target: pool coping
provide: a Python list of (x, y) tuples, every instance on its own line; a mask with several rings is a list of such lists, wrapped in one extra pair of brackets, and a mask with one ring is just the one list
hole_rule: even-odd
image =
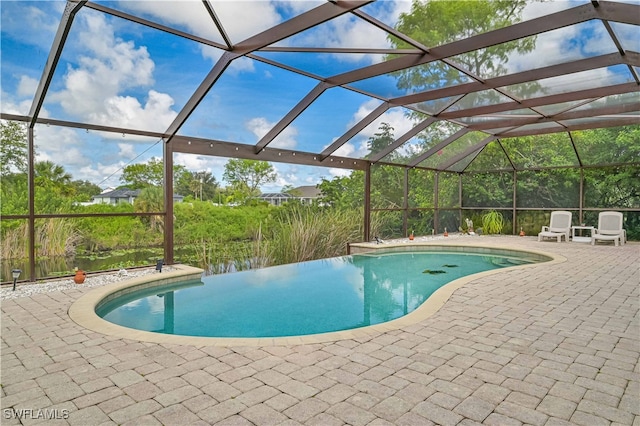
[(322, 343), (367, 337), (413, 325), (432, 316), (440, 309), (457, 289), (476, 279), (517, 269), (545, 266), (566, 261), (564, 256), (536, 250), (524, 250), (501, 246), (469, 244), (460, 244), (438, 241), (436, 242), (410, 242), (377, 244), (373, 243), (362, 243), (352, 244), (351, 248), (357, 248), (362, 253), (392, 248), (404, 247), (408, 249), (415, 247), (442, 247), (449, 250), (462, 251), (469, 248), (482, 249), (489, 251), (501, 250), (520, 253), (529, 253), (547, 257), (551, 260), (545, 262), (513, 266), (481, 272), (454, 280), (438, 289), (421, 305), (413, 311), (399, 318), (383, 323), (353, 329), (315, 334), (296, 336), (243, 338), (209, 337), (174, 335), (138, 330), (118, 325), (107, 321), (98, 316), (95, 312), (97, 306), (116, 293), (121, 293), (148, 287), (164, 285), (191, 279), (201, 279), (203, 270), (185, 265), (172, 265), (174, 270), (166, 273), (147, 275), (93, 289), (76, 300), (69, 308), (68, 314), (75, 323), (90, 330), (106, 335), (133, 340), (152, 343), (203, 346), (288, 346), (292, 345)]

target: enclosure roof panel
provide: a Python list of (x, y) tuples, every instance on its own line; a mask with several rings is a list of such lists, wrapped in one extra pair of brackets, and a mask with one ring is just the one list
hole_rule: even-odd
[[(160, 138), (176, 152), (200, 155), (214, 147), (213, 155), (268, 160), (283, 158), (289, 163), (315, 166), (360, 168), (378, 162), (460, 172), (471, 168), (475, 158), (484, 158), (495, 149), (482, 150), (490, 140), (527, 137), (568, 132), (640, 124), (640, 1), (562, 0), (514, 2), (511, 11), (500, 10), (499, 2), (476, 2), (473, 6), (495, 15), (493, 20), (475, 20), (465, 1), (436, 1), (416, 3), (407, 0), (301, 1), (88, 1), (8, 2), (2, 8), (1, 118), (88, 130), (106, 144), (128, 135), (127, 143), (136, 144), (136, 137)], [(386, 127), (389, 139), (385, 146), (367, 146)], [(571, 142), (579, 153), (579, 138)], [(46, 157), (47, 146), (38, 147)]]

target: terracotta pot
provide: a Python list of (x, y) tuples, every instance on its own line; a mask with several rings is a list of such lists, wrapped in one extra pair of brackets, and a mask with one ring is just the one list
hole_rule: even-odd
[(86, 277), (86, 272), (82, 270), (78, 270), (75, 275), (74, 278), (74, 282), (77, 284), (81, 284), (85, 281)]
[(412, 232), (409, 236), (409, 240), (414, 240), (414, 236)]

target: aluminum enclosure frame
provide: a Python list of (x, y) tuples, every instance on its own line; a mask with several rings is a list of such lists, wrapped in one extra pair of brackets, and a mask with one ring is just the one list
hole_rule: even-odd
[[(29, 215), (7, 216), (3, 219), (28, 219), (30, 234), (30, 279), (35, 281), (35, 255), (34, 224), (36, 219), (60, 216), (35, 214), (34, 202), (34, 125), (39, 124), (152, 137), (163, 139), (165, 211), (153, 213), (164, 215), (166, 222), (164, 237), (165, 263), (173, 264), (173, 154), (182, 153), (269, 161), (314, 166), (361, 170), (365, 172), (364, 240), (369, 240), (371, 165), (386, 164), (385, 157), (433, 123), (444, 121), (456, 124), (462, 129), (428, 150), (407, 165), (392, 164), (406, 169), (421, 168), (419, 164), (470, 131), (485, 132), (487, 137), (437, 168), (436, 172), (446, 172), (449, 167), (494, 141), (505, 138), (558, 132), (557, 128), (534, 129), (523, 127), (534, 124), (554, 123), (565, 131), (640, 124), (640, 53), (624, 49), (611, 28), (611, 22), (640, 26), (640, 5), (596, 0), (589, 3), (440, 46), (428, 47), (360, 10), (372, 1), (330, 1), (235, 44), (230, 39), (211, 1), (202, 0), (213, 26), (223, 37), (222, 43), (90, 1), (68, 0), (28, 115), (17, 115), (2, 111), (0, 119), (27, 122), (29, 155)], [(53, 119), (42, 116), (42, 108), (75, 17), (82, 8), (87, 8), (225, 51), (190, 97), (171, 124), (162, 133)], [(316, 80), (317, 84), (254, 145), (178, 135), (180, 129), (232, 62), (243, 57), (248, 57)], [(603, 21), (618, 52), (487, 79), (483, 79), (456, 63), (452, 58), (464, 53), (516, 40), (592, 20)], [(320, 153), (272, 148), (269, 144), (326, 91), (334, 87), (341, 87), (361, 93), (382, 102), (377, 108), (334, 141), (327, 141), (326, 147)], [(416, 104), (447, 97), (462, 96), (489, 89), (495, 90), (511, 99), (506, 102), (466, 109), (447, 111), (448, 106), (420, 122), (383, 150), (367, 158), (357, 159), (334, 155), (337, 150), (388, 109), (401, 106), (415, 112)], [(342, 15), (349, 15), (365, 21), (412, 46), (405, 50), (348, 48), (335, 49), (315, 47), (303, 48), (284, 47), (273, 44)], [(419, 92), (404, 96), (384, 98), (352, 87), (352, 83), (436, 61), (442, 61), (467, 76), (470, 82), (449, 87)], [(625, 65), (633, 77), (633, 82), (526, 99), (518, 99), (502, 91), (502, 87), (591, 70), (614, 65)], [(260, 56), (259, 52), (297, 52), (380, 53), (385, 54), (403, 53), (399, 57), (328, 77), (321, 77)], [(621, 94), (635, 94), (634, 100), (621, 105), (579, 110), (568, 109), (552, 115), (540, 113), (540, 117), (512, 117), (487, 123), (466, 124), (460, 119), (509, 112), (528, 107), (535, 111), (545, 106), (567, 102), (598, 99)], [(594, 119), (584, 123), (568, 125), (565, 120)], [(496, 132), (490, 131), (497, 128), (507, 128)], [(408, 176), (404, 192), (408, 192)]]

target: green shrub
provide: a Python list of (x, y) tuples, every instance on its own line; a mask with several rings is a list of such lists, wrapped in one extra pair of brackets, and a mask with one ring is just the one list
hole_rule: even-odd
[(485, 234), (500, 234), (505, 224), (504, 218), (501, 213), (495, 210), (490, 210), (486, 213), (482, 215), (482, 229)]

